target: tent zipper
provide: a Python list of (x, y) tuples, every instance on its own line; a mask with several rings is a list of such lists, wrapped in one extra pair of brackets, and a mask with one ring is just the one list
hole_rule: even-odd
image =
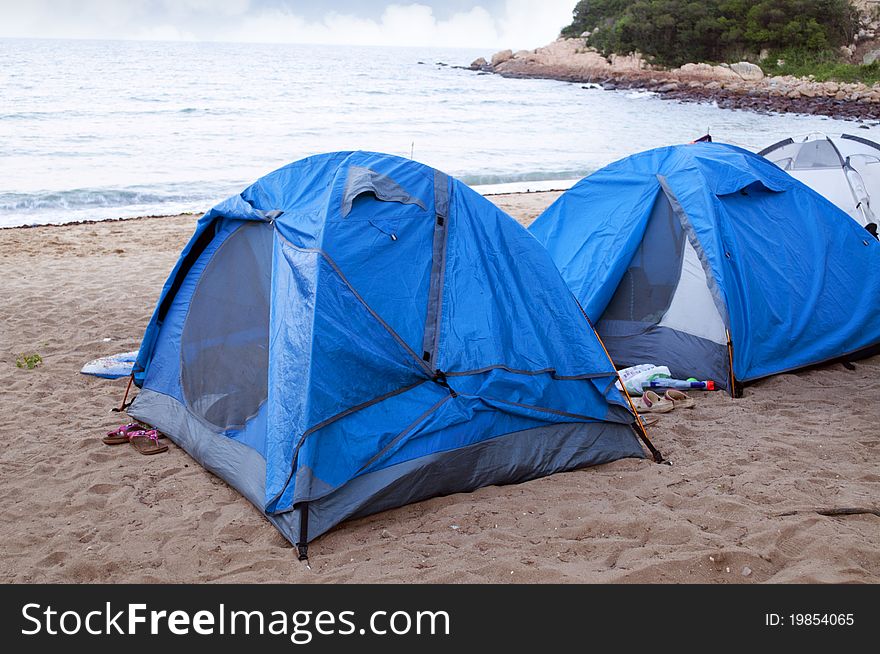
[(439, 171), (435, 171), (434, 186), (435, 214), (432, 253), (432, 261), (426, 320), (423, 339), (422, 360), (433, 369), (438, 369), (437, 360), (445, 274), (448, 233), (448, 207), (449, 203), (448, 192), (449, 183), (447, 175)]

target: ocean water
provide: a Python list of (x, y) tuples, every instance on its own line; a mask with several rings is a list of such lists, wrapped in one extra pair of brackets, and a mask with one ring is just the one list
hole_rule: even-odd
[(855, 123), (807, 116), (764, 115), (661, 100), (649, 93), (609, 92), (556, 81), (507, 79), (454, 68), (490, 53), (485, 51), (280, 45), (1, 39), (0, 44), (0, 227), (204, 211), (271, 170), (307, 155), (338, 150), (365, 149), (412, 157), (456, 176), (484, 191), (561, 187), (623, 156), (652, 147), (692, 140), (710, 129), (715, 138), (755, 150), (792, 134), (848, 131), (880, 138), (880, 129), (861, 130)]

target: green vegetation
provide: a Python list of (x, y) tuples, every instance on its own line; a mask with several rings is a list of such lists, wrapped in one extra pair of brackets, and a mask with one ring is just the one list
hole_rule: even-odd
[(19, 368), (24, 368), (31, 370), (42, 364), (43, 358), (37, 353), (26, 354), (22, 353), (16, 359), (16, 366)]
[(798, 77), (812, 76), (818, 81), (862, 82), (868, 85), (880, 82), (880, 63), (876, 62), (869, 65), (862, 65), (852, 64), (841, 60), (835, 51), (823, 51), (812, 53), (794, 49), (790, 49), (779, 53), (778, 60), (783, 61), (784, 65), (777, 65), (777, 57), (762, 64), (766, 73), (774, 75), (792, 75)]
[(803, 55), (791, 59), (806, 64), (810, 56), (828, 66), (842, 62), (836, 49), (851, 42), (858, 26), (858, 13), (849, 0), (580, 0), (574, 10), (572, 24), (563, 29), (562, 36), (575, 37), (590, 31), (587, 43), (607, 55), (612, 53), (625, 54), (638, 51), (660, 65), (677, 66), (689, 62), (717, 62), (744, 59), (756, 60), (763, 49), (772, 55), (766, 62), (775, 66), (777, 57), (773, 53), (793, 53), (792, 48)]

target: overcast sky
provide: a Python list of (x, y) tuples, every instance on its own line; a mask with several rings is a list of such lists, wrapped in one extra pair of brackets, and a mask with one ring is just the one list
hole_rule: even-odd
[(575, 0), (396, 0), (221, 0), (0, 0), (0, 37), (99, 38), (161, 40), (200, 40), (380, 45), (521, 48), (531, 49), (549, 43), (570, 20)]

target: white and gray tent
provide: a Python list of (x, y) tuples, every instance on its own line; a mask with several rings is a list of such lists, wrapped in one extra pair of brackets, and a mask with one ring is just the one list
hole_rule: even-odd
[(862, 137), (846, 134), (831, 137), (821, 133), (813, 133), (808, 135), (788, 138), (764, 149), (759, 153), (800, 181), (827, 198), (876, 236), (880, 217), (880, 144)]

